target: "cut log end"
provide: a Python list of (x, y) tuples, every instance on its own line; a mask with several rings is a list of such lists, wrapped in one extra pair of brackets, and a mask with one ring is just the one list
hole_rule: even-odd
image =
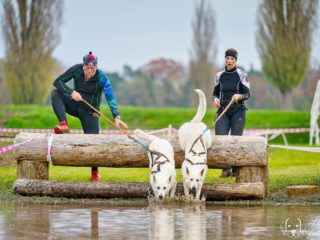
[(318, 192), (318, 187), (315, 185), (291, 185), (286, 187), (286, 191), (288, 196), (296, 196), (311, 195)]

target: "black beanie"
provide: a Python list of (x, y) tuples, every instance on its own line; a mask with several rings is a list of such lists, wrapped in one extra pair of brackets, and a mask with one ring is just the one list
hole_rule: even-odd
[(237, 61), (238, 55), (238, 54), (236, 50), (237, 49), (232, 48), (228, 48), (230, 49), (227, 49), (225, 53), (225, 57), (230, 56), (234, 57)]
[(97, 64), (98, 58), (92, 54), (91, 50), (89, 53), (90, 54), (85, 55), (83, 58), (83, 65), (90, 66), (97, 66)]

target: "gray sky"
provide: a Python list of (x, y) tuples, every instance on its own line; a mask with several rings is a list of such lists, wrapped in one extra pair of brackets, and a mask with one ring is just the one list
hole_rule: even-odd
[[(187, 65), (189, 58), (189, 51), (192, 40), (192, 31), (191, 24), (194, 14), (195, 5), (198, 0), (97, 0), (65, 0), (65, 8), (64, 21), (61, 31), (61, 42), (54, 52), (54, 56), (67, 66), (81, 62), (82, 56), (91, 50), (99, 57), (99, 67), (108, 71), (121, 71), (123, 66), (127, 64), (136, 69), (151, 60), (162, 57), (173, 59)], [(256, 13), (260, 0), (209, 0), (215, 12), (215, 16), (218, 40), (218, 54), (216, 60), (218, 64), (223, 65), (224, 52), (226, 48), (233, 47), (237, 49), (239, 53), (238, 64), (248, 69), (251, 64), (257, 69), (261, 68), (255, 42), (256, 24)], [(320, 44), (314, 40), (315, 47), (312, 52), (312, 65), (319, 65)], [(4, 57), (3, 41), (0, 41), (0, 58)], [(319, 30), (315, 33), (315, 38), (319, 39)]]

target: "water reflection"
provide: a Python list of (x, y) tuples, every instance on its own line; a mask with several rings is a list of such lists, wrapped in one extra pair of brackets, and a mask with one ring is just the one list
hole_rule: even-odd
[(299, 236), (303, 239), (320, 239), (320, 206), (270, 206), (266, 207), (254, 206), (247, 207), (204, 204), (184, 204), (180, 203), (162, 204), (142, 202), (137, 203), (133, 201), (124, 203), (110, 202), (88, 203), (84, 204), (66, 203), (47, 204), (41, 203), (26, 203), (4, 204), (0, 205), (0, 239), (110, 239), (163, 239), (167, 240), (176, 239), (198, 240), (211, 239), (291, 239)]
[(149, 206), (149, 239), (159, 240), (162, 239), (171, 240), (175, 239), (175, 228), (176, 216), (176, 212), (174, 207), (165, 206), (154, 204)]

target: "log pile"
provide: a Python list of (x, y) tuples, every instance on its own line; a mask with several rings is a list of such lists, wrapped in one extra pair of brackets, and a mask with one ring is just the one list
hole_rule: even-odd
[[(16, 136), (15, 142), (20, 143), (35, 138), (33, 142), (18, 148), (14, 154), (17, 161), (17, 182), (14, 189), (17, 193), (28, 195), (28, 191), (35, 195), (58, 196), (63, 193), (65, 197), (110, 197), (146, 197), (149, 193), (149, 183), (105, 183), (94, 185), (88, 183), (32, 181), (30, 179), (49, 180), (49, 166), (47, 159), (48, 135), (37, 133), (21, 133)], [(262, 198), (268, 196), (268, 173), (267, 140), (262, 137), (234, 136), (213, 136), (213, 142), (211, 147), (208, 151), (208, 157), (207, 161), (208, 167), (222, 169), (234, 166), (238, 168), (235, 184), (208, 184), (204, 186), (204, 193), (210, 199)], [(131, 139), (124, 135), (80, 134), (62, 134), (53, 136), (52, 152), (51, 159), (53, 165), (60, 166), (80, 166), (123, 167), (127, 168), (140, 167), (148, 167), (149, 163), (146, 150)], [(170, 141), (174, 149), (176, 165), (180, 169), (185, 153), (180, 149), (177, 135), (161, 136)], [(147, 145), (149, 143), (139, 139), (143, 143)], [(29, 179), (21, 183), (20, 179)]]

